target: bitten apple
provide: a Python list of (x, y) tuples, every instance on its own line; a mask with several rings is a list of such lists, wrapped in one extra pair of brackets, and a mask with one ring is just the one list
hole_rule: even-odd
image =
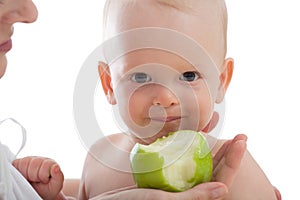
[(212, 176), (213, 164), (212, 158), (208, 144), (204, 136), (199, 132), (188, 130), (182, 130), (170, 133), (167, 137), (159, 138), (153, 143), (149, 145), (136, 144), (131, 152), (130, 159), (134, 179), (138, 187), (143, 188), (152, 188), (161, 189), (167, 191), (177, 192), (186, 190), (198, 184), (210, 181)]

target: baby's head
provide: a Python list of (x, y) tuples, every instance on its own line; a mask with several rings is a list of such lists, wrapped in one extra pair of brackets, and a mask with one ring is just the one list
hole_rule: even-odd
[(120, 33), (134, 28), (153, 27), (159, 27), (172, 29), (189, 36), (194, 39), (206, 49), (218, 66), (222, 64), (226, 55), (227, 21), (227, 10), (224, 0), (121, 0), (107, 0), (104, 12), (104, 35), (105, 39), (110, 38)]
[[(106, 39), (119, 36), (125, 32), (137, 33), (132, 30), (142, 30), (151, 32), (152, 27), (155, 33), (161, 29), (161, 35), (144, 34), (145, 42), (164, 43), (171, 47), (173, 42), (181, 45), (185, 51), (180, 55), (176, 49), (151, 48), (136, 49), (121, 56), (112, 62), (99, 64), (99, 68), (103, 89), (110, 103), (117, 104), (122, 118), (131, 131), (140, 137), (144, 137), (146, 143), (151, 142), (157, 138), (179, 129), (190, 129), (201, 131), (209, 124), (213, 113), (214, 104), (222, 101), (231, 78), (233, 67), (233, 59), (225, 59), (226, 49), (227, 14), (224, 0), (107, 0), (104, 15), (104, 35)], [(121, 48), (140, 42), (133, 40), (125, 40), (129, 37), (120, 37), (117, 45), (109, 49)], [(211, 74), (215, 75), (219, 81), (209, 81)], [(197, 62), (190, 59), (189, 55), (195, 55)], [(186, 46), (191, 42), (193, 43), (190, 48)], [(170, 38), (179, 38), (171, 42)], [(195, 43), (199, 48), (195, 49)], [(169, 38), (167, 32), (170, 32)]]

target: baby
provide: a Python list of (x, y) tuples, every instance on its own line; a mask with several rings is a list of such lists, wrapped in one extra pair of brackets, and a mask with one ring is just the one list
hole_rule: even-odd
[[(80, 189), (80, 199), (88, 199), (113, 190), (135, 187), (129, 161), (130, 151), (136, 143), (149, 144), (171, 132), (182, 129), (190, 129), (198, 131), (207, 132), (213, 129), (216, 123), (217, 115), (214, 110), (215, 104), (222, 102), (232, 77), (234, 63), (232, 58), (226, 58), (227, 11), (224, 0), (107, 0), (105, 9), (104, 34), (106, 38), (115, 38), (117, 42), (104, 50), (107, 61), (99, 63), (99, 70), (102, 86), (109, 103), (118, 108), (118, 114), (127, 128), (124, 133), (114, 134), (99, 140), (92, 147), (86, 159)], [(246, 152), (239, 167), (238, 173), (230, 185), (229, 192), (226, 199), (236, 200), (259, 199), (276, 199), (274, 189), (263, 172), (248, 152)], [(211, 154), (216, 155), (223, 145), (226, 141), (219, 140), (214, 144)], [(220, 181), (220, 177), (215, 173), (213, 180)], [(113, 55), (117, 52), (121, 52), (119, 57)]]

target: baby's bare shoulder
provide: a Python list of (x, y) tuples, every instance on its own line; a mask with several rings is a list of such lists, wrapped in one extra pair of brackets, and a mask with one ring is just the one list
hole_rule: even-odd
[[(104, 152), (107, 153), (117, 153), (121, 151), (129, 153), (133, 147), (135, 143), (129, 136), (123, 133), (116, 133), (118, 134), (113, 134), (102, 138), (95, 142), (91, 147), (89, 151), (93, 153), (100, 154), (102, 155)], [(120, 150), (120, 151), (116, 151), (116, 150)]]
[(98, 152), (100, 150), (102, 152), (108, 150), (109, 150), (115, 146), (119, 146), (119, 143), (125, 139), (127, 138), (121, 133), (116, 133), (118, 134), (114, 134), (103, 137), (97, 140), (91, 147), (89, 151), (93, 151)]

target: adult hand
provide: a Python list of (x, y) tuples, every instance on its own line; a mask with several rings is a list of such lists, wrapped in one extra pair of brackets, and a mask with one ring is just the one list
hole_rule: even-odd
[(224, 143), (213, 158), (214, 165), (213, 177), (213, 181), (216, 181), (221, 182), (227, 185), (227, 187), (230, 187), (238, 171), (241, 162), (245, 152), (246, 152), (246, 146), (247, 136), (243, 134), (238, 134), (240, 135), (235, 136), (233, 140), (229, 140)]
[[(247, 136), (243, 134), (238, 134), (240, 135), (235, 136), (233, 140), (229, 140), (224, 143), (213, 158), (214, 162), (213, 167), (214, 165), (213, 180), (225, 183), (228, 187), (231, 186), (233, 180), (237, 172), (244, 154), (246, 151), (246, 146)], [(206, 133), (208, 133), (213, 129), (215, 128), (219, 120), (219, 115), (217, 112), (213, 112), (213, 114), (210, 121), (207, 125), (202, 131)]]
[(161, 190), (151, 189), (139, 189), (131, 187), (123, 188), (105, 193), (91, 199), (93, 200), (121, 200), (125, 199), (136, 200), (163, 200), (167, 199), (178, 200), (209, 200), (222, 199), (226, 195), (228, 191), (226, 185), (221, 183), (215, 182), (200, 184), (186, 191), (177, 193), (167, 192)]
[(46, 200), (63, 199), (63, 194), (61, 194), (61, 190), (63, 186), (64, 176), (60, 169), (59, 165), (53, 160), (48, 158), (39, 157), (35, 157), (26, 157), (19, 159), (14, 160), (13, 165), (28, 181), (41, 197)]
[[(243, 134), (238, 134), (240, 135), (235, 136), (233, 140), (229, 140), (225, 142), (214, 156), (213, 155), (214, 165), (213, 180), (224, 183), (229, 187), (232, 183), (237, 172), (244, 154), (246, 151), (246, 146), (247, 136)], [(217, 112), (213, 112), (213, 114), (210, 121), (207, 125), (202, 131), (206, 133), (208, 133), (213, 129), (215, 128), (219, 120), (219, 115)]]

